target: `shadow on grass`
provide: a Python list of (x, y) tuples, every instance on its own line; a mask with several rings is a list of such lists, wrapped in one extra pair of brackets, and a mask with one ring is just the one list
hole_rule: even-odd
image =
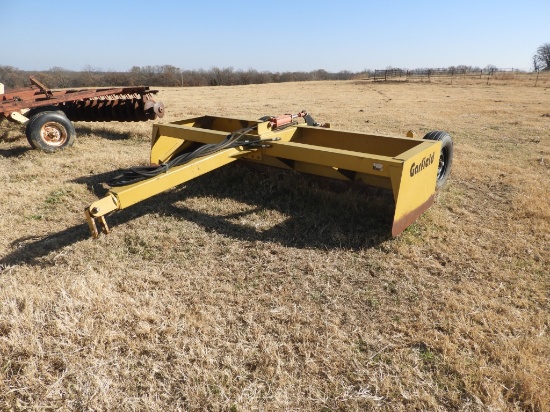
[(16, 148), (6, 149), (0, 149), (0, 156), (8, 158), (13, 157), (18, 157), (26, 153), (32, 149), (29, 147), (14, 147)]
[(0, 267), (24, 263), (34, 265), (39, 265), (38, 258), (45, 256), (53, 251), (60, 250), (65, 247), (85, 239), (90, 236), (86, 226), (78, 225), (66, 229), (56, 233), (40, 238), (29, 236), (17, 239), (9, 245), (15, 250), (1, 259), (0, 260)]
[(105, 139), (113, 141), (123, 140), (127, 140), (131, 138), (130, 134), (126, 132), (120, 132), (114, 131), (108, 128), (102, 127), (90, 127), (85, 124), (75, 123), (75, 129), (77, 136), (84, 135), (89, 134), (87, 135), (93, 134)]
[[(184, 187), (173, 189), (108, 216), (107, 220), (112, 230), (123, 230), (123, 224), (142, 216), (154, 214), (192, 222), (202, 227), (207, 231), (244, 241), (274, 242), (288, 247), (330, 249), (357, 249), (373, 247), (388, 239), (393, 215), (393, 200), (391, 193), (377, 189), (333, 183), (292, 172), (269, 169), (259, 171), (237, 164), (231, 164), (187, 183)], [(38, 264), (36, 259), (90, 237), (87, 225), (83, 220), (82, 225), (75, 226), (39, 239), (19, 239), (12, 242), (13, 252), (0, 260), (0, 265), (10, 265), (19, 263)], [(252, 206), (251, 210), (229, 214), (196, 210), (185, 204), (186, 199), (217, 199), (220, 203), (227, 199)], [(101, 184), (121, 172), (115, 172), (79, 178), (73, 182), (84, 184), (98, 196), (102, 196), (108, 191)], [(279, 211), (277, 223), (264, 230), (257, 229), (254, 225), (242, 224), (236, 221), (253, 214), (256, 222), (263, 216), (269, 220), (270, 211)], [(281, 213), (286, 218), (280, 222)]]

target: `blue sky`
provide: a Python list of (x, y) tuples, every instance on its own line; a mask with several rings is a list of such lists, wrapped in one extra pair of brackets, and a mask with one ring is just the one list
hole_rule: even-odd
[(391, 67), (407, 68), (456, 66), (460, 64), (483, 67), (490, 64), (502, 68), (530, 69), (533, 55), (541, 44), (550, 42), (550, 0), (500, 1), (489, 0), (437, 1), (345, 1), (254, 1), (96, 0), (92, 1), (64, 0), (0, 0), (0, 18), (4, 40), (0, 49), (0, 64), (27, 70), (45, 70), (56, 66), (74, 70), (90, 67), (106, 70), (128, 71), (132, 66), (172, 65), (182, 69), (208, 69), (212, 67), (231, 67), (244, 70), (251, 68), (261, 71), (307, 71), (322, 69), (333, 72), (344, 70), (355, 71)]

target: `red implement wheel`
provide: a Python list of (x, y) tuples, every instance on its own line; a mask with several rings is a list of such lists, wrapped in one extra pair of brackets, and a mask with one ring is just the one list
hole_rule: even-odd
[(68, 147), (72, 146), (76, 137), (76, 133), (72, 123), (63, 113), (50, 111), (38, 113), (31, 118), (26, 128), (26, 133), (27, 139), (33, 148), (45, 151), (51, 152)]

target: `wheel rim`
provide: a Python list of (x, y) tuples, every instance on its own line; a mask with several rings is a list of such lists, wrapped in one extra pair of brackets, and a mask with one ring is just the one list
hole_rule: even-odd
[(59, 147), (63, 145), (67, 142), (68, 138), (68, 133), (65, 127), (58, 123), (54, 122), (47, 122), (41, 127), (40, 132), (41, 139), (49, 146)]

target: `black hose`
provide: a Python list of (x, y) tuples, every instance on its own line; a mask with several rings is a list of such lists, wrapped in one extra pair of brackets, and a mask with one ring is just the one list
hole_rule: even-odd
[(119, 175), (109, 181), (108, 185), (112, 187), (117, 187), (124, 186), (155, 177), (166, 172), (173, 167), (182, 165), (191, 161), (197, 158), (206, 156), (224, 150), (241, 146), (247, 146), (256, 145), (261, 141), (260, 139), (247, 141), (241, 141), (241, 137), (258, 127), (255, 125), (247, 128), (240, 129), (228, 135), (225, 139), (218, 143), (214, 144), (205, 144), (191, 152), (186, 152), (175, 157), (169, 161), (158, 166), (154, 166), (132, 167), (121, 175)]

